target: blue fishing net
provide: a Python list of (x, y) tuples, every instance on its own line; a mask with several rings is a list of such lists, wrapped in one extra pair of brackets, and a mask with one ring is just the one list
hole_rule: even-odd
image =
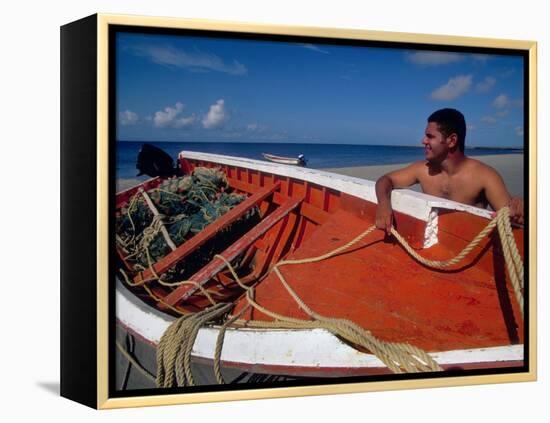
[[(244, 200), (246, 195), (233, 192), (229, 186), (226, 176), (220, 169), (197, 167), (191, 175), (166, 179), (156, 188), (146, 191), (158, 211), (171, 239), (176, 246), (180, 246)], [(126, 262), (136, 272), (145, 269), (165, 256), (172, 251), (154, 220), (154, 215), (143, 196), (138, 193), (122, 208), (116, 214), (116, 236), (118, 249), (123, 252)], [(168, 281), (181, 278), (188, 277), (210, 261), (214, 255), (221, 252), (254, 226), (259, 220), (259, 209), (254, 207), (238, 220), (223, 229), (214, 237), (185, 259), (178, 263), (164, 275), (163, 279)]]

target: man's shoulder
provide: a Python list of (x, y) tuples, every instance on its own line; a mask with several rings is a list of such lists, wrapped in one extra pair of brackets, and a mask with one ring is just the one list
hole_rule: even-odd
[(424, 170), (428, 168), (428, 162), (425, 160), (421, 160), (413, 162), (408, 166), (408, 167), (419, 170)]
[(414, 172), (421, 176), (429, 174), (430, 165), (428, 161), (426, 160), (421, 160), (411, 163), (409, 166)]
[(479, 159), (468, 157), (466, 159), (466, 165), (465, 169), (469, 172), (474, 172), (477, 174), (483, 173), (481, 174), (487, 175), (498, 174), (497, 170), (491, 166)]
[(422, 170), (422, 169), (426, 168), (427, 164), (428, 163), (424, 160), (420, 160), (420, 161), (413, 162), (406, 165), (400, 167), (394, 168), (395, 169), (387, 174), (392, 174), (411, 173), (411, 172), (415, 173)]
[(468, 178), (472, 180), (476, 180), (484, 186), (487, 186), (502, 183), (502, 177), (496, 169), (479, 159), (472, 158), (468, 158), (468, 165), (464, 167), (464, 174), (469, 175)]

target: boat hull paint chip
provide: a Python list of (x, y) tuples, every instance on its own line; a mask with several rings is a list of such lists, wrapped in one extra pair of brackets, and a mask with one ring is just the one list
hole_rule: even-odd
[(438, 243), (438, 212), (436, 209), (432, 209), (429, 214), (429, 217), (425, 227), (424, 240), (423, 247), (428, 248)]

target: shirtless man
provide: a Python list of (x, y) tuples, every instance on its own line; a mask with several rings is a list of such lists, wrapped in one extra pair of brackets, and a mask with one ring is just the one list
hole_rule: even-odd
[(501, 177), (495, 169), (477, 160), (465, 156), (464, 149), (466, 126), (463, 114), (454, 109), (442, 109), (433, 113), (429, 118), (422, 143), (425, 147), (425, 160), (416, 162), (404, 168), (389, 173), (376, 180), (376, 192), (378, 203), (376, 218), (376, 227), (390, 233), (393, 221), (393, 216), (391, 204), (391, 191), (395, 188), (405, 188), (419, 182), (424, 193), (479, 207), (486, 208), (488, 204), (496, 211), (505, 206), (510, 206), (510, 215), (513, 222), (523, 224), (524, 220), (523, 198), (511, 198)]

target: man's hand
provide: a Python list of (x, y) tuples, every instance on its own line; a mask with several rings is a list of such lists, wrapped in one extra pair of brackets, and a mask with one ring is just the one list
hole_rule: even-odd
[(390, 203), (379, 203), (376, 212), (376, 218), (375, 223), (377, 228), (381, 230), (385, 231), (389, 237), (393, 223), (393, 212)]
[[(505, 207), (509, 208), (510, 219), (512, 223), (520, 224), (524, 224), (524, 206), (523, 199), (519, 197), (511, 197), (508, 192), (501, 176), (497, 171), (490, 167), (486, 167), (484, 173), (480, 178), (484, 184), (485, 194), (493, 210), (497, 211)], [(494, 214), (496, 217), (496, 212)]]
[(402, 169), (399, 169), (382, 176), (376, 181), (375, 188), (378, 204), (375, 222), (377, 228), (385, 231), (388, 236), (390, 235), (393, 222), (393, 214), (391, 204), (391, 193), (394, 188), (405, 188), (419, 182), (419, 176), (424, 170), (426, 165), (426, 161), (418, 161)]
[(519, 197), (513, 197), (510, 201), (508, 205), (510, 212), (510, 217), (512, 222), (519, 224), (524, 224), (524, 205), (523, 198)]
[[(509, 213), (510, 219), (513, 223), (520, 224), (524, 224), (524, 205), (523, 198), (519, 197), (512, 197), (506, 205), (509, 209)], [(490, 214), (493, 219), (497, 214), (496, 210)]]

